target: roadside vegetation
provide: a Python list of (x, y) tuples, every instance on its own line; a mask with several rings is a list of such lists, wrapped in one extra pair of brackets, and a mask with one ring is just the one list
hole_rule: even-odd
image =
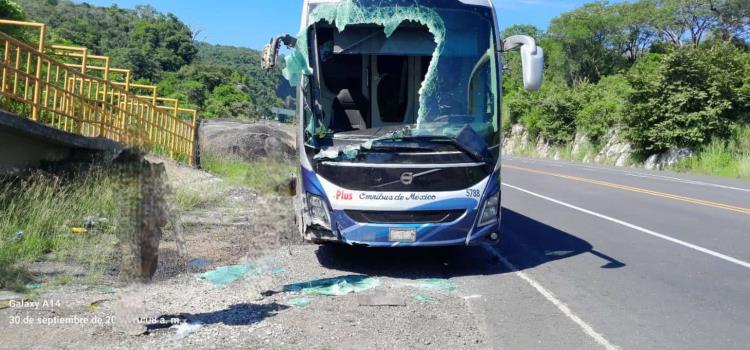
[(528, 34), (536, 37), (546, 53), (545, 84), (540, 92), (523, 92), (520, 76), (520, 59), (516, 53), (508, 54), (508, 73), (504, 80), (506, 122), (525, 125), (533, 141), (540, 136), (553, 147), (566, 148), (578, 133), (584, 133), (596, 149), (601, 148), (610, 129), (618, 129), (635, 150), (634, 162), (639, 162), (651, 155), (675, 148), (687, 148), (696, 153), (695, 157), (683, 161), (674, 169), (735, 177), (748, 177), (747, 131), (750, 123), (750, 2), (739, 0), (641, 0), (629, 2), (592, 2), (553, 19), (547, 31), (523, 24), (508, 28), (503, 35)]
[(705, 146), (694, 156), (680, 161), (675, 167), (676, 170), (693, 172), (711, 175), (716, 175), (739, 178), (746, 178), (750, 179), (750, 127), (736, 127), (728, 139), (715, 138), (712, 142)]
[(296, 168), (287, 162), (277, 160), (269, 159), (260, 160), (255, 162), (247, 162), (240, 159), (224, 155), (210, 154), (206, 154), (201, 159), (201, 166), (206, 171), (222, 178), (228, 185), (248, 187), (258, 192), (267, 194), (276, 193), (284, 193), (285, 187), (292, 175), (297, 172)]
[(202, 184), (178, 184), (174, 186), (174, 202), (176, 209), (185, 212), (199, 208), (222, 202), (226, 194), (227, 189), (224, 183), (213, 182)]
[[(0, 255), (0, 289), (6, 288), (24, 290), (31, 277), (25, 270), (26, 265), (40, 259), (81, 264), (87, 271), (87, 282), (97, 282), (109, 267), (117, 238), (122, 228), (123, 202), (127, 202), (125, 193), (130, 189), (119, 177), (100, 168), (77, 176), (62, 177), (46, 173), (37, 173), (20, 178), (0, 178)], [(57, 277), (56, 284), (64, 283), (68, 278)]]

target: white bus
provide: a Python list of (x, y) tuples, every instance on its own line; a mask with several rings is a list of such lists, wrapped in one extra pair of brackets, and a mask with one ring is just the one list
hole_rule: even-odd
[(297, 89), (297, 141), (301, 171), (296, 187), (295, 210), (300, 233), (304, 239), (318, 243), (330, 242), (377, 247), (396, 247), (466, 245), (498, 242), (500, 233), (500, 181), (502, 52), (521, 49), (524, 84), (528, 90), (538, 89), (542, 83), (543, 53), (531, 37), (514, 36), (500, 40), (492, 0), (306, 0), (303, 5), (301, 28), (297, 38), (287, 35), (272, 39), (264, 51), (263, 66), (273, 68), (281, 43), (294, 50), (286, 57), (285, 76)]

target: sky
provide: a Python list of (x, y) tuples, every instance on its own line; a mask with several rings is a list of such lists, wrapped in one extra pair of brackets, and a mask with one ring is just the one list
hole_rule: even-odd
[[(261, 49), (272, 36), (284, 33), (296, 34), (299, 29), (302, 0), (92, 0), (84, 0), (92, 5), (107, 6), (114, 4), (122, 8), (133, 8), (138, 5), (147, 4), (162, 12), (171, 12), (189, 25), (193, 32), (199, 32), (197, 39), (215, 44), (249, 47), (255, 49)], [(500, 27), (505, 28), (514, 24), (532, 24), (541, 28), (546, 28), (552, 18), (592, 0), (494, 0)], [(73, 0), (79, 4), (83, 0)]]

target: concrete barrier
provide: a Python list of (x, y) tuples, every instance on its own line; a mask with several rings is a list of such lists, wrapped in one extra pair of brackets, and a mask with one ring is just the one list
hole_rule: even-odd
[(120, 143), (108, 139), (87, 137), (69, 133), (26, 119), (4, 111), (0, 111), (0, 174), (14, 173), (30, 169), (42, 168), (62, 163), (79, 162), (90, 162), (96, 160), (112, 161), (124, 148)]

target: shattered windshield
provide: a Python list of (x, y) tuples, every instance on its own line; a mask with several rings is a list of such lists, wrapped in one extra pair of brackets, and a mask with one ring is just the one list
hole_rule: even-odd
[(300, 33), (296, 50), (288, 58), (284, 76), (294, 84), (302, 83), (305, 109), (305, 144), (321, 151), (316, 158), (333, 158), (344, 145), (353, 156), (352, 148), (366, 148), (386, 140), (398, 142), (408, 137), (419, 137), (426, 141), (429, 136), (447, 137), (460, 141), (473, 138), (482, 140), (478, 154), (499, 145), (499, 125), (497, 105), (498, 70), (495, 49), (494, 19), (490, 8), (469, 5), (447, 0), (405, 1), (345, 0), (341, 2), (318, 4), (310, 8), (308, 29)]

